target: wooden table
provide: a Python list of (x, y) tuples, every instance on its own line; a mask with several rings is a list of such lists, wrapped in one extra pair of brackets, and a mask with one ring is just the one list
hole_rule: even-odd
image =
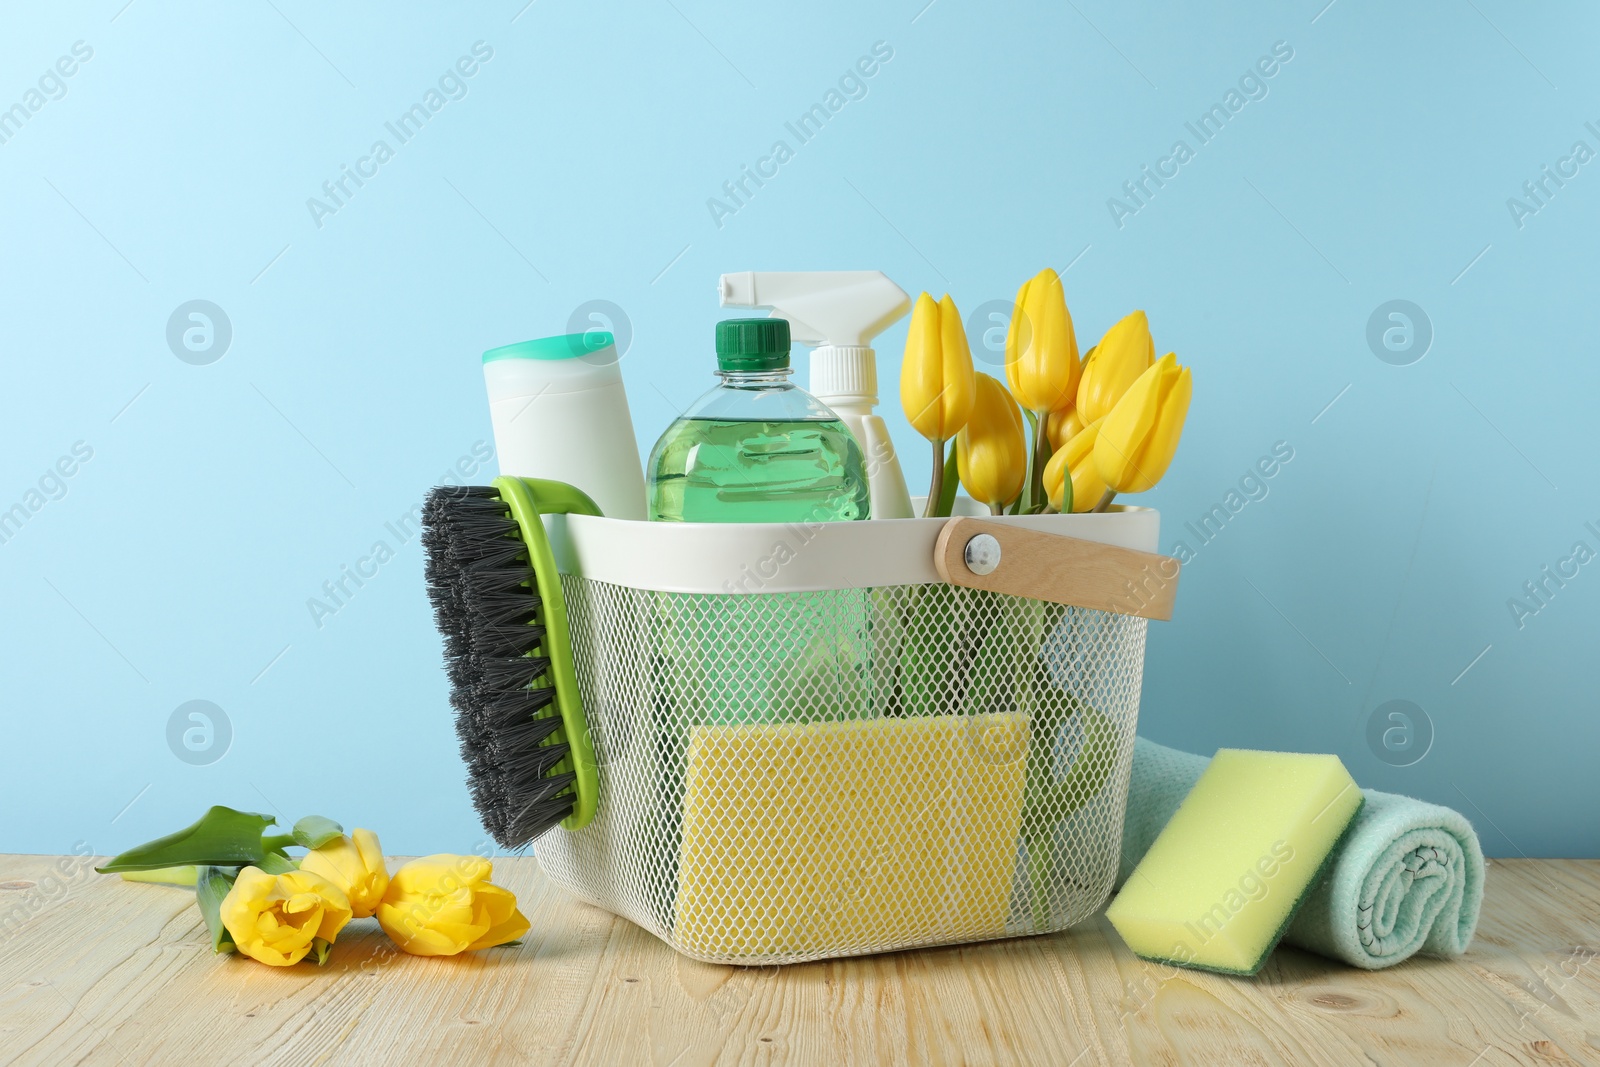
[(396, 955), (371, 919), (352, 922), (325, 968), (304, 964), (284, 970), (212, 955), (190, 892), (93, 875), (90, 859), (0, 855), (0, 1063), (61, 1064), (585, 1063), (606, 1065), (967, 1063), (1110, 1064), (1600, 1064), (1600, 861), (1499, 861), (1490, 868), (1484, 918), (1471, 953), (1455, 961), (1417, 959), (1384, 972), (1362, 972), (1291, 949), (1279, 949), (1261, 975), (1249, 980), (1170, 970), (1132, 958), (1102, 918), (1060, 935), (762, 970), (707, 965), (681, 958), (643, 931), (549, 887), (531, 859), (500, 860), (495, 880), (515, 890), (535, 927), (523, 945), (443, 960)]

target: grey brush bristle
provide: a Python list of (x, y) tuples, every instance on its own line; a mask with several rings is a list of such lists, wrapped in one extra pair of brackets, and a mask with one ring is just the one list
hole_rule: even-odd
[(547, 657), (537, 654), (547, 634), (538, 622), (539, 578), (529, 560), (517, 523), (492, 487), (436, 487), (424, 501), (422, 541), (426, 553), (425, 578), (436, 621), (443, 638), (453, 708), (473, 802), (487, 831), (503, 848), (522, 848), (573, 812), (573, 773), (551, 773), (571, 751), (563, 736)]

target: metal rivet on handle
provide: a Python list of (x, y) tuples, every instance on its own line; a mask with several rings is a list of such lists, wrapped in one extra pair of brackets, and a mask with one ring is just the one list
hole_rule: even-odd
[(967, 543), (964, 550), (964, 561), (968, 569), (977, 575), (986, 575), (992, 573), (998, 566), (1001, 560), (1001, 545), (995, 537), (986, 533), (980, 533), (971, 538)]

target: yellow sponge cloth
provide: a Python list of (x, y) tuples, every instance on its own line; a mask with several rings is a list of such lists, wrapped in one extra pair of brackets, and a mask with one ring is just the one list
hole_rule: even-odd
[(1016, 713), (825, 722), (695, 726), (688, 745), (675, 934), (681, 948), (693, 955), (718, 958), (796, 955), (850, 949), (857, 951), (992, 936), (1004, 930), (1017, 843), (1028, 742), (1027, 717)]
[(1180, 965), (1237, 974), (1254, 974), (1264, 963), (1362, 803), (1363, 796), (1337, 756), (1220, 749), (1107, 910), (1107, 917), (1136, 955)]

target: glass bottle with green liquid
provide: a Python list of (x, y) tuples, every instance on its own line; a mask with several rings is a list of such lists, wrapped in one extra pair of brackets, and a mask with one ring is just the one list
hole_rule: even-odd
[(817, 522), (868, 518), (869, 500), (864, 462), (859, 444), (837, 414), (790, 381), (790, 323), (782, 318), (730, 319), (717, 323), (716, 346), (720, 384), (697, 400), (660, 438), (649, 460), (649, 519), (661, 521), (698, 522)]
[[(646, 467), (649, 519), (682, 522), (751, 522), (802, 525), (869, 518), (869, 485), (861, 447), (836, 413), (790, 381), (790, 324), (783, 318), (729, 319), (716, 324), (716, 350), (720, 383), (675, 420), (656, 444)], [(668, 680), (668, 698), (703, 723), (812, 721), (859, 717), (870, 704), (870, 651), (866, 646), (867, 601), (861, 590), (745, 595), (665, 594), (659, 654)]]

